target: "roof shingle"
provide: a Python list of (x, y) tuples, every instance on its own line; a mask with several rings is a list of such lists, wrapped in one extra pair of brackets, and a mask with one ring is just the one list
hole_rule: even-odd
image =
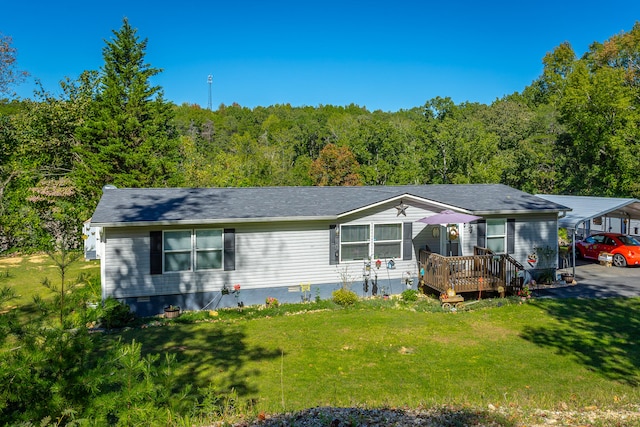
[(362, 186), (358, 187), (268, 187), (214, 188), (182, 188), (106, 189), (91, 220), (93, 226), (107, 226), (146, 223), (210, 222), (224, 220), (239, 220), (335, 218), (346, 213), (395, 198), (409, 196), (446, 205), (451, 208), (467, 211), (474, 214), (485, 214), (507, 212), (546, 212), (567, 210), (566, 207), (501, 184), (453, 184), (445, 185)]

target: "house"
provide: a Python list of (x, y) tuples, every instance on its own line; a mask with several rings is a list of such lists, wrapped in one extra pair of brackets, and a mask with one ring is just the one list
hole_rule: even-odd
[[(473, 254), (474, 246), (488, 247), (497, 253), (506, 252), (523, 264), (537, 246), (557, 247), (557, 216), (567, 211), (566, 207), (500, 184), (471, 184), (467, 185), (429, 185), (342, 187), (187, 188), (105, 189), (89, 225), (98, 229), (101, 263), (102, 298), (113, 297), (125, 302), (140, 315), (160, 314), (164, 306), (177, 305), (185, 309), (211, 309), (239, 304), (263, 304), (268, 296), (286, 302), (330, 297), (332, 291), (345, 284), (361, 295), (397, 293), (418, 284), (420, 250), (449, 255)], [(446, 209), (482, 216), (481, 220), (468, 224), (458, 224), (459, 237), (450, 241), (446, 226), (422, 224), (418, 220)]]

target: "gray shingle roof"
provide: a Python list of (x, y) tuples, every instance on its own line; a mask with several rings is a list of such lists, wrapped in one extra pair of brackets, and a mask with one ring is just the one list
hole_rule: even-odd
[(178, 188), (110, 189), (105, 190), (91, 221), (93, 226), (104, 226), (165, 223), (204, 223), (208, 222), (277, 219), (329, 219), (388, 200), (407, 196), (443, 204), (448, 207), (478, 214), (525, 212), (556, 212), (568, 209), (563, 206), (501, 184), (481, 184), (451, 185), (370, 186), (354, 187), (261, 187), (239, 188)]

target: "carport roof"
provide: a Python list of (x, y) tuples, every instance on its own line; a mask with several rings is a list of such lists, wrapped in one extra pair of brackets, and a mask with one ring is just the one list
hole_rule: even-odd
[(633, 198), (619, 198), (603, 197), (537, 194), (536, 196), (558, 204), (566, 206), (573, 209), (563, 217), (558, 219), (558, 227), (570, 229), (576, 229), (580, 223), (602, 216), (617, 218), (640, 219), (640, 200)]

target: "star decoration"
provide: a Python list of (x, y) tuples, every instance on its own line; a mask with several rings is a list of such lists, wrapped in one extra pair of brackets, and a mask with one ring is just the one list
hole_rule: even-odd
[(402, 215), (406, 216), (406, 209), (410, 206), (405, 204), (401, 201), (401, 203), (395, 207), (397, 210), (397, 216)]

